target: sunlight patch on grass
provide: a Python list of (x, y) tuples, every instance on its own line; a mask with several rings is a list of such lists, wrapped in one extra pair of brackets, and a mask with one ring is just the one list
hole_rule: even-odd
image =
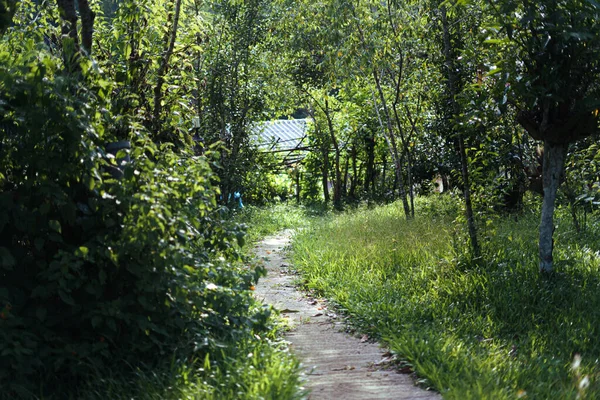
[[(381, 338), (447, 398), (466, 399), (513, 399), (523, 395), (530, 399), (576, 398), (579, 382), (586, 376), (585, 398), (600, 398), (600, 343), (596, 340), (600, 333), (600, 242), (591, 225), (587, 234), (575, 234), (564, 221), (556, 235), (557, 272), (549, 277), (540, 276), (537, 269), (537, 215), (527, 214), (517, 218), (498, 218), (490, 222), (482, 239), (484, 256), (477, 261), (465, 256), (465, 248), (460, 239), (462, 225), (453, 222), (450, 200), (439, 198), (446, 203), (436, 209), (434, 200), (427, 200), (426, 206), (437, 212), (406, 221), (398, 203), (370, 210), (362, 209), (316, 224), (296, 235), (293, 246), (294, 262), (302, 274), (305, 286), (329, 298), (347, 313), (355, 326), (371, 336)], [(575, 353), (583, 359), (576, 375), (570, 368)]]

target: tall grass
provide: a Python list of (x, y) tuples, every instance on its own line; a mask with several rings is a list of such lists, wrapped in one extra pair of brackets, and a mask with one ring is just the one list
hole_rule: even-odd
[(191, 360), (187, 362), (173, 361), (158, 368), (144, 369), (137, 367), (135, 372), (126, 381), (119, 373), (112, 376), (98, 376), (77, 394), (70, 397), (74, 399), (101, 400), (107, 399), (116, 400), (122, 399), (157, 400), (231, 400), (243, 399), (256, 400), (302, 399), (305, 395), (299, 376), (299, 364), (296, 358), (288, 352), (286, 345), (280, 342), (262, 339), (245, 343), (231, 344), (229, 349), (223, 349), (227, 354), (219, 354), (219, 362), (211, 361), (209, 354), (204, 360)]
[(600, 236), (591, 228), (587, 235), (577, 235), (571, 230), (568, 216), (559, 216), (561, 228), (556, 232), (555, 256), (557, 260), (557, 272), (551, 276), (540, 276), (537, 267), (537, 236), (538, 216), (531, 214), (523, 215), (516, 221), (511, 218), (489, 219), (484, 230), (484, 257), (474, 261), (465, 253), (460, 224), (453, 223), (453, 214), (457, 211), (456, 202), (443, 198), (421, 200), (418, 218), (407, 222), (398, 204), (343, 215), (296, 234), (293, 247), (295, 264), (302, 273), (307, 287), (333, 299), (359, 329), (383, 340), (447, 399), (537, 399), (600, 398)]
[(324, 206), (306, 206), (283, 203), (278, 203), (264, 207), (248, 206), (240, 210), (236, 210), (234, 218), (238, 222), (247, 225), (247, 242), (253, 243), (264, 237), (281, 231), (287, 229), (300, 229), (308, 227), (311, 223), (320, 217), (326, 217), (328, 209)]

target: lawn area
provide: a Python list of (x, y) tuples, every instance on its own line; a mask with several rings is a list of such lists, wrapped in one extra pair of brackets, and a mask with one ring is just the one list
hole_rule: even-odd
[(465, 251), (463, 225), (454, 221), (458, 206), (449, 198), (419, 199), (416, 219), (406, 222), (399, 203), (372, 209), (360, 209), (325, 220), (299, 232), (293, 243), (293, 258), (307, 288), (333, 300), (348, 316), (352, 324), (360, 331), (383, 340), (400, 359), (412, 366), (424, 383), (437, 389), (448, 399), (539, 399), (600, 398), (599, 373), (600, 343), (597, 339), (600, 332), (600, 238), (598, 225), (589, 222), (585, 234), (575, 234), (567, 213), (560, 210), (555, 240), (556, 272), (550, 276), (539, 276), (537, 264), (537, 215), (533, 213), (489, 220), (482, 231), (483, 257), (473, 261)]

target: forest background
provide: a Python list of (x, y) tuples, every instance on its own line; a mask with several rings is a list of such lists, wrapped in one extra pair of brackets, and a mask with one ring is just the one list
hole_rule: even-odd
[[(245, 226), (232, 219), (232, 195), (239, 191), (247, 203), (259, 205), (287, 197), (304, 204), (324, 203), (336, 209), (398, 201), (405, 220), (419, 219), (419, 198), (442, 188), (455, 212), (451, 221), (456, 263), (478, 272), (498, 256), (491, 244), (508, 216), (536, 231), (538, 280), (582, 272), (566, 263), (557, 271), (554, 255), (556, 205), (584, 248), (594, 231), (599, 194), (597, 133), (600, 128), (600, 6), (595, 0), (499, 1), (238, 1), (1, 0), (0, 5), (0, 274), (0, 383), (4, 397), (100, 396), (125, 391), (168, 393), (171, 380), (195, 383), (192, 391), (217, 398), (271, 394), (287, 398), (299, 397), (297, 364), (279, 343), (270, 310), (252, 300), (251, 292), (263, 269), (244, 261)], [(310, 118), (302, 162), (287, 163), (257, 141), (256, 123), (293, 116)], [(599, 328), (592, 316), (583, 334), (593, 338)], [(598, 285), (592, 267), (587, 268), (583, 285)], [(569, 364), (574, 354), (560, 354), (560, 362)], [(540, 212), (538, 222), (523, 215)], [(436, 206), (422, 214), (436, 215)], [(588, 349), (585, 341), (574, 353)], [(588, 257), (597, 253), (590, 243)]]

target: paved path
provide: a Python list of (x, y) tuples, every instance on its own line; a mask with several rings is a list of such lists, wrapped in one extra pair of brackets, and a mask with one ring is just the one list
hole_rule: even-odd
[(282, 315), (288, 320), (293, 329), (285, 336), (291, 344), (292, 350), (298, 355), (305, 369), (306, 387), (310, 390), (309, 399), (314, 400), (330, 399), (341, 400), (380, 399), (401, 399), (438, 400), (442, 397), (434, 392), (421, 389), (415, 386), (411, 376), (384, 369), (390, 358), (377, 344), (369, 343), (366, 339), (356, 338), (342, 332), (343, 324), (323, 300), (309, 298), (297, 290), (293, 284), (295, 277), (289, 267), (283, 250), (290, 240), (290, 231), (264, 239), (255, 249), (255, 254), (264, 261), (268, 274), (257, 285), (256, 294), (258, 298), (280, 310)]

